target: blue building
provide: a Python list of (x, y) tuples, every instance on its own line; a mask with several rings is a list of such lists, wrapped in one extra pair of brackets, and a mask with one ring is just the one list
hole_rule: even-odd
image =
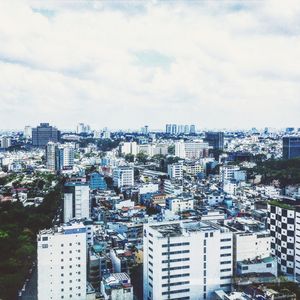
[(107, 185), (106, 183), (103, 175), (98, 173), (99, 172), (94, 172), (90, 174), (90, 179), (89, 186), (90, 184), (90, 189), (94, 190), (99, 189), (99, 190), (103, 190), (107, 189)]
[(288, 137), (283, 137), (283, 158), (286, 159), (291, 159), (293, 158), (300, 157), (300, 137), (296, 136), (286, 136)]

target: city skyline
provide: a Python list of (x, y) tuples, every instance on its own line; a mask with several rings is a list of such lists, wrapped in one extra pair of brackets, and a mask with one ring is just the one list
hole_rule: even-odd
[(1, 119), (6, 128), (23, 128), (24, 123), (34, 126), (44, 120), (61, 128), (73, 128), (78, 121), (87, 122), (94, 128), (104, 127), (117, 128), (138, 128), (145, 123), (154, 128), (162, 128), (168, 120), (180, 124), (196, 124), (197, 128), (252, 128), (297, 126), (300, 105), (299, 71), (295, 66), (299, 61), (300, 45), (298, 19), (300, 11), (297, 1), (247, 2), (234, 1), (222, 2), (192, 2), (177, 1), (174, 7), (169, 1), (137, 2), (104, 2), (100, 1), (86, 2), (31, 1), (9, 2), (1, 1), (0, 6), (0, 16), (3, 22), (0, 28)]

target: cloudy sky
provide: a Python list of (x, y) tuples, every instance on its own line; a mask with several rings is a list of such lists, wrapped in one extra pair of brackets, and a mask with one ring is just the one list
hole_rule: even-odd
[(101, 1), (77, 0), (43, 1), (1, 0), (0, 7), (0, 128), (23, 128), (26, 124), (35, 125), (39, 122), (47, 121), (61, 128), (74, 128), (78, 122), (86, 122), (96, 129), (107, 126), (111, 128), (138, 128), (147, 123), (152, 128), (163, 128), (169, 122), (195, 124), (200, 128), (231, 128), (300, 126), (300, 1), (294, 1), (191, 1), (129, 1), (105, 0)]

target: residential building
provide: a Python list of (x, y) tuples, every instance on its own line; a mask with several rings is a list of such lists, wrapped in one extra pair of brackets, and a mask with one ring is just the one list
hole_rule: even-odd
[(133, 186), (134, 184), (134, 169), (131, 167), (118, 167), (113, 170), (113, 182), (114, 186), (118, 187), (118, 188), (126, 186)]
[(81, 223), (74, 223), (70, 225), (64, 225), (40, 231), (37, 237), (37, 271), (38, 275), (37, 286), (38, 299), (48, 300), (53, 299), (72, 299), (79, 300), (86, 299), (86, 289), (87, 285), (86, 278), (86, 227)]
[(64, 222), (67, 222), (75, 218), (75, 219), (90, 218), (90, 202), (89, 187), (88, 183), (84, 182), (67, 182), (64, 186), (64, 206), (63, 208)]
[(176, 163), (172, 164), (169, 164), (167, 168), (168, 170), (168, 176), (172, 179), (180, 180), (183, 179), (183, 164), (181, 163)]
[(191, 210), (194, 208), (194, 198), (190, 196), (178, 196), (175, 198), (167, 198), (166, 201), (166, 208), (174, 213), (179, 213), (184, 211)]
[(58, 151), (58, 147), (57, 143), (52, 142), (48, 142), (46, 146), (46, 168), (52, 171), (57, 171), (58, 169), (59, 162)]
[(232, 233), (226, 228), (210, 222), (180, 221), (175, 222), (157, 223), (144, 225), (144, 236), (143, 240), (144, 248), (144, 274), (143, 279), (144, 283), (143, 300), (170, 299), (188, 299), (192, 300), (205, 299), (211, 299), (213, 292), (218, 289), (231, 290), (231, 282), (233, 273), (232, 268)]

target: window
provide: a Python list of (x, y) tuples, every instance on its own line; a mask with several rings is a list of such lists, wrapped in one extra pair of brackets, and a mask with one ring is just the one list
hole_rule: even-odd
[(42, 241), (48, 241), (48, 237), (42, 237)]
[(48, 244), (42, 244), (42, 248), (48, 248)]

